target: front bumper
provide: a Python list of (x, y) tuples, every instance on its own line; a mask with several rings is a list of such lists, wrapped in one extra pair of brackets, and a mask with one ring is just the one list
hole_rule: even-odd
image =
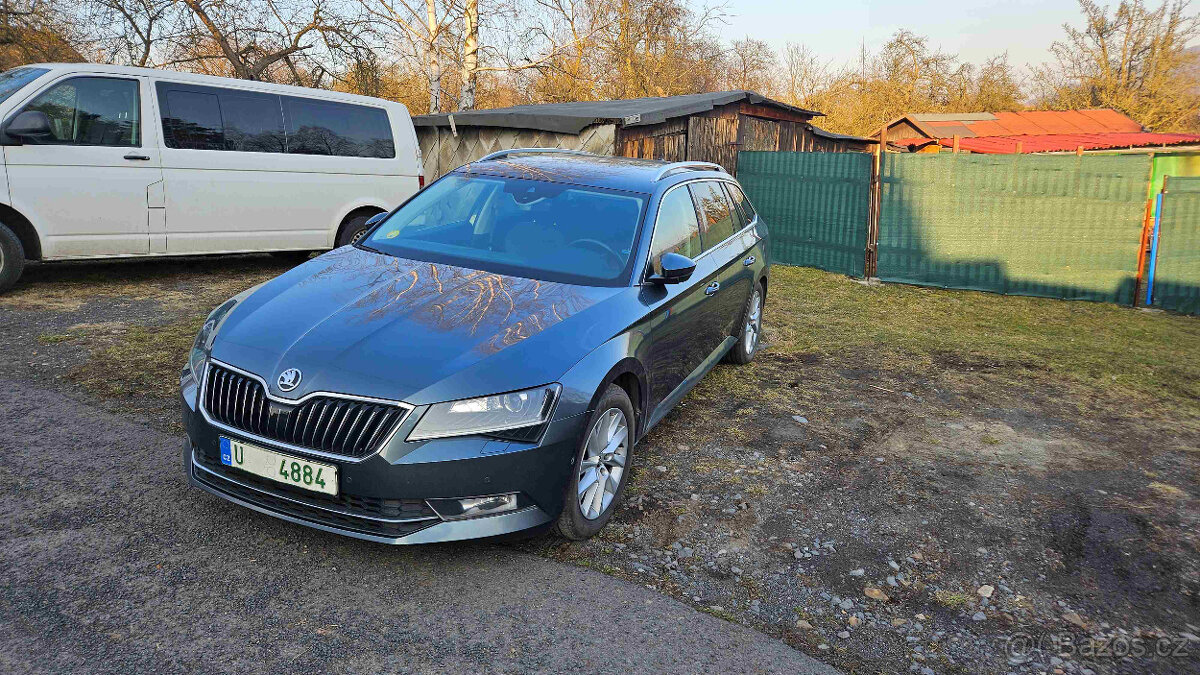
[[(185, 387), (181, 399), (186, 436), (183, 446), (183, 467), (189, 483), (226, 500), (291, 522), (370, 541), (391, 544), (446, 542), (506, 534), (543, 526), (559, 516), (585, 415), (552, 421), (538, 444), (513, 443), (480, 437), (464, 437), (409, 443), (403, 440), (419, 416), (415, 410), (390, 443), (379, 452), (359, 461), (339, 461), (317, 456), (310, 459), (338, 465), (340, 486), (337, 497), (313, 493), (220, 464), (218, 439), (222, 436), (243, 440), (289, 455), (305, 457), (301, 452), (241, 437), (237, 433), (215, 427), (195, 406), (195, 395)], [(445, 520), (425, 500), (452, 499), (519, 492), (523, 505), (520, 510), (463, 520)]]

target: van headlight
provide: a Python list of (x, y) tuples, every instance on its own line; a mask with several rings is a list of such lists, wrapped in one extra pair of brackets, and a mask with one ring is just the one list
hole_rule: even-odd
[(548, 420), (561, 388), (557, 383), (531, 389), (477, 398), (446, 402), (432, 405), (421, 418), (408, 437), (409, 442), (454, 436), (485, 434), (540, 425)]

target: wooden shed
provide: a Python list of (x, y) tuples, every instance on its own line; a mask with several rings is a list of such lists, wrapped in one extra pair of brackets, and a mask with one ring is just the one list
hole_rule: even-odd
[(826, 132), (812, 125), (812, 119), (823, 114), (791, 106), (746, 90), (623, 100), (540, 104), (414, 117), (427, 181), (494, 151), (519, 147), (555, 147), (603, 154), (677, 161), (713, 161), (736, 175), (738, 150), (821, 152), (867, 152), (875, 140)]

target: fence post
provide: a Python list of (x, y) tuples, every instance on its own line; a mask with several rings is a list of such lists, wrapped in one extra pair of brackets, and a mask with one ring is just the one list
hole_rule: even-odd
[(868, 191), (868, 216), (866, 226), (866, 240), (864, 266), (864, 278), (869, 279), (877, 276), (877, 254), (880, 212), (880, 203), (879, 194), (881, 182), (880, 177), (883, 152), (883, 132), (879, 135), (881, 141), (873, 153)]
[(1169, 176), (1164, 176), (1162, 191), (1157, 195), (1154, 219), (1154, 226), (1151, 244), (1151, 251), (1149, 256), (1147, 281), (1145, 301), (1146, 306), (1152, 305), (1154, 279), (1159, 240), (1159, 236), (1163, 201), (1164, 195), (1168, 192), (1167, 187), (1167, 183)]
[(1146, 263), (1154, 222), (1156, 198), (1152, 191), (1154, 185), (1155, 169), (1154, 158), (1156, 154), (1152, 152), (1148, 154), (1149, 161), (1149, 173), (1147, 187), (1147, 197), (1143, 214), (1142, 235), (1137, 255), (1137, 271), (1133, 299), (1131, 306), (1136, 307), (1145, 283)]

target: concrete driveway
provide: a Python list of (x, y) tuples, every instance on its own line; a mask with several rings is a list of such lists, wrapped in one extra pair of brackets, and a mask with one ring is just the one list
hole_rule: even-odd
[(472, 544), (393, 548), (325, 534), (251, 512), (186, 487), (180, 472), (179, 440), (27, 383), (0, 380), (0, 584), (0, 671), (102, 672), (525, 671), (758, 672), (831, 673), (836, 671), (769, 637), (696, 611), (658, 593), (594, 572), (492, 545)]

